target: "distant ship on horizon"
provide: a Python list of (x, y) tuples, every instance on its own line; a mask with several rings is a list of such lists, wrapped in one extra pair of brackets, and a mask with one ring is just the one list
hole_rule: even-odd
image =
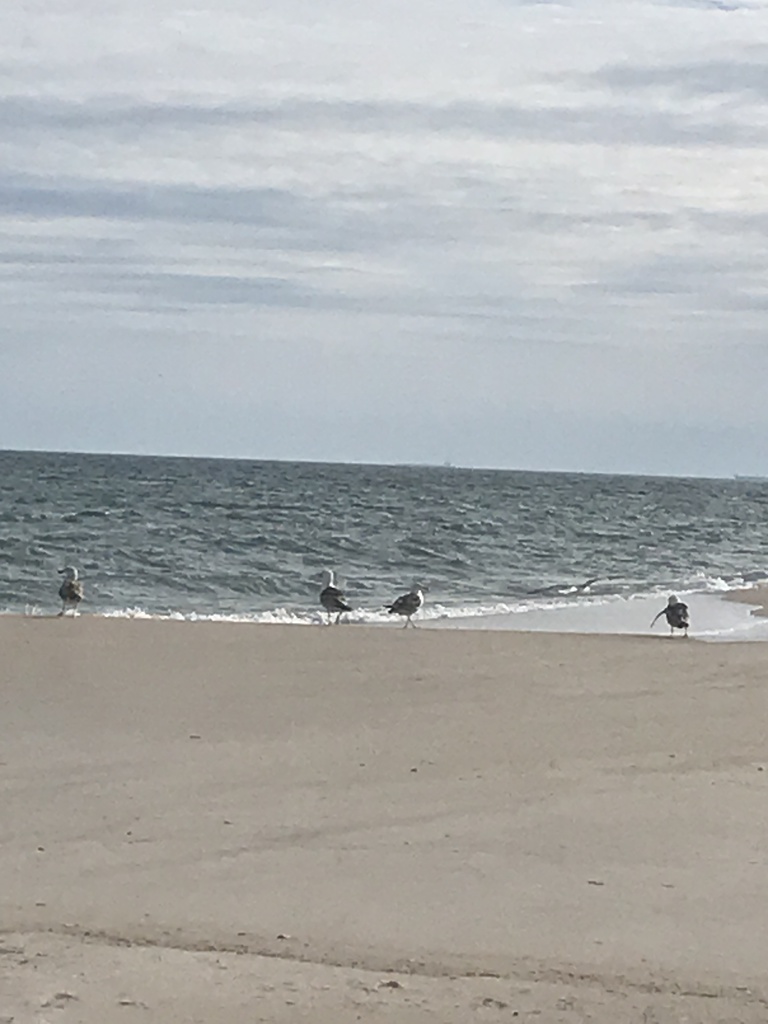
[(745, 481), (762, 482), (768, 481), (768, 476), (760, 475), (745, 475), (735, 474), (734, 477), (735, 480)]

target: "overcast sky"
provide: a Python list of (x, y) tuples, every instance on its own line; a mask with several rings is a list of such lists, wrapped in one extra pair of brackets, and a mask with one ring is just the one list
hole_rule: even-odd
[(583, 0), (555, 3), (508, 0), (189, 0), (19, 0), (6, 14), (0, 42), (0, 447), (386, 462), (449, 462), (476, 466), (719, 475), (768, 472), (768, 0)]

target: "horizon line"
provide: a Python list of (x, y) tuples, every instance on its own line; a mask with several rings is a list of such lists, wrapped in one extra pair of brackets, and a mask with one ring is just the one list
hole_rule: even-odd
[(399, 461), (395, 462), (307, 458), (288, 458), (199, 454), (185, 454), (161, 452), (101, 451), (77, 449), (0, 448), (0, 455), (9, 454), (103, 456), (107, 457), (215, 461), (277, 463), (307, 465), (325, 465), (387, 468), (415, 468), (456, 470), (466, 472), (497, 472), (593, 476), (610, 476), (666, 479), (768, 481), (768, 477), (757, 474), (735, 473), (727, 476), (631, 471), (559, 469), (540, 469), (487, 465), (466, 465), (445, 461), (441, 463), (424, 461), (414, 462)]

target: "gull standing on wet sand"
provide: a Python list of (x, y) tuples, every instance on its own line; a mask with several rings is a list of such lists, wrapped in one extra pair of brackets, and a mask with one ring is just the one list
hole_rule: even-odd
[(684, 636), (688, 638), (688, 630), (690, 623), (688, 607), (684, 602), (679, 601), (676, 595), (669, 595), (667, 606), (655, 616), (651, 624), (651, 628), (660, 617), (664, 615), (670, 627), (670, 636), (674, 636), (674, 630), (679, 629), (684, 631)]
[(427, 588), (420, 584), (414, 584), (409, 592), (398, 597), (391, 605), (385, 606), (389, 614), (397, 614), (406, 617), (404, 628), (407, 628), (410, 623), (415, 629), (416, 625), (412, 620), (412, 617), (422, 606), (424, 602), (424, 592)]
[(320, 603), (328, 614), (328, 625), (331, 624), (332, 615), (336, 613), (335, 624), (339, 623), (342, 613), (349, 612), (353, 609), (347, 604), (343, 592), (335, 584), (335, 575), (333, 571), (326, 569), (323, 573), (323, 588), (320, 594)]
[(83, 583), (78, 578), (78, 570), (70, 565), (57, 571), (65, 577), (58, 592), (62, 602), (62, 609), (58, 614), (62, 617), (68, 609), (72, 609), (73, 615), (77, 615), (78, 606), (84, 595)]

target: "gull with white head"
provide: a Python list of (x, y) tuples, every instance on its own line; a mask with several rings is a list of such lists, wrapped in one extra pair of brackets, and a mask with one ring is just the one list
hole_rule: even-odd
[(77, 615), (78, 606), (84, 595), (83, 583), (79, 578), (77, 568), (67, 566), (57, 571), (64, 577), (58, 592), (62, 602), (62, 609), (58, 616), (63, 616), (68, 610), (72, 609), (73, 615)]
[(409, 592), (398, 597), (390, 605), (385, 606), (389, 614), (397, 614), (405, 617), (404, 629), (410, 625), (415, 628), (416, 624), (412, 620), (412, 616), (424, 605), (424, 593), (428, 588), (424, 585), (416, 582), (411, 588)]
[(674, 630), (678, 629), (683, 631), (686, 638), (688, 637), (688, 631), (690, 624), (688, 605), (678, 599), (676, 595), (669, 595), (667, 606), (658, 613), (654, 618), (651, 624), (651, 628), (661, 616), (665, 616), (670, 628), (670, 636), (674, 636)]
[(338, 624), (343, 613), (353, 610), (346, 600), (343, 591), (336, 586), (334, 570), (325, 569), (323, 573), (323, 588), (320, 594), (320, 603), (328, 615), (328, 625), (330, 625), (334, 614), (336, 615), (335, 623)]

